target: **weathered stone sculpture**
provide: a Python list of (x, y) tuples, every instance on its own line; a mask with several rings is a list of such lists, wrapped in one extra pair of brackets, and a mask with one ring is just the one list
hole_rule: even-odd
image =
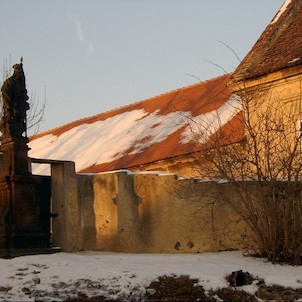
[(26, 112), (29, 108), (28, 99), (22, 61), (20, 64), (13, 65), (14, 71), (12, 76), (5, 81), (1, 89), (3, 104), (3, 114), (0, 124), (0, 129), (2, 133), (1, 140), (1, 147), (3, 164), (0, 174), (0, 256), (9, 257), (16, 255), (33, 253), (35, 251), (49, 248), (49, 235), (44, 233), (38, 226), (38, 220), (37, 211), (35, 205), (35, 197), (37, 184), (40, 182), (40, 177), (32, 175), (29, 168), (28, 151), (28, 138), (26, 132)]
[(14, 72), (13, 76), (5, 81), (1, 89), (3, 102), (3, 115), (1, 121), (1, 127), (0, 129), (4, 138), (13, 138), (17, 139), (22, 137), (26, 130), (26, 112), (29, 108), (28, 98), (25, 83), (25, 76), (23, 70), (22, 63), (13, 65)]

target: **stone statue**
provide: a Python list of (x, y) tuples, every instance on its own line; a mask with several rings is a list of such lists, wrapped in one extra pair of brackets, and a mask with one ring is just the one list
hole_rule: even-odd
[(2, 95), (3, 107), (3, 111), (1, 120), (0, 125), (0, 129), (2, 133), (2, 139), (7, 138), (21, 138), (26, 131), (26, 112), (29, 108), (28, 98), (25, 83), (25, 77), (23, 69), (22, 58), (20, 63), (13, 66), (14, 71), (13, 75), (4, 82), (1, 89)]

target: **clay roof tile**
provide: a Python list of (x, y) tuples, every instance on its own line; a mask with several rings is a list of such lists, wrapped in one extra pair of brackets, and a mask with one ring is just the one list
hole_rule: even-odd
[(286, 0), (281, 8), (272, 20), (248, 54), (237, 68), (233, 74), (233, 79), (236, 81), (245, 80), (258, 77), (287, 68), (302, 64), (302, 0)]
[[(224, 75), (217, 78), (178, 89), (138, 102), (106, 112), (72, 122), (67, 124), (31, 137), (30, 142), (30, 156), (37, 158), (70, 160), (75, 161), (79, 171), (86, 172), (98, 172), (126, 168), (184, 155), (200, 150), (201, 145), (191, 141), (184, 142), (181, 137), (188, 126), (188, 121), (184, 119), (179, 125), (180, 115), (187, 116), (191, 119), (218, 110), (230, 99), (231, 93), (227, 86), (230, 79), (230, 75)], [(107, 152), (112, 139), (112, 150), (117, 142), (116, 137), (123, 134), (125, 124), (117, 124), (116, 128), (102, 127), (102, 122), (121, 118), (138, 112), (138, 118), (132, 122), (134, 128), (139, 127), (139, 131), (135, 129), (135, 136), (131, 137), (132, 133), (127, 134), (132, 141), (131, 145), (123, 146), (115, 152), (110, 150), (111, 156), (101, 161), (99, 155)], [(238, 117), (229, 121), (224, 125), (225, 133), (231, 134), (228, 126), (232, 125), (232, 135), (228, 135), (230, 140), (222, 139), (220, 144), (234, 143), (242, 140), (244, 135), (243, 126)], [(76, 160), (96, 156), (96, 160), (92, 159), (80, 165)], [(81, 148), (81, 150), (65, 150), (68, 148)], [(82, 142), (75, 142), (77, 135)], [(94, 153), (88, 148), (93, 145)], [(148, 117), (153, 121), (147, 122)], [(89, 126), (90, 132), (85, 131)], [(43, 148), (42, 143), (48, 145)], [(105, 151), (104, 144), (108, 145)], [(87, 144), (86, 148), (83, 144)]]

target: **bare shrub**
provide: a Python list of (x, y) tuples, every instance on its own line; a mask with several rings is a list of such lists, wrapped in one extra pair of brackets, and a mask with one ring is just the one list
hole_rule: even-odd
[[(294, 264), (301, 264), (302, 244), (302, 220), (301, 179), (302, 167), (301, 130), (299, 101), (295, 100), (286, 102), (283, 101), (284, 96), (281, 90), (277, 92), (270, 88), (259, 86), (241, 89), (237, 96), (241, 103), (241, 111), (237, 112), (239, 107), (233, 108), (238, 114), (233, 116), (241, 123), (245, 133), (244, 140), (239, 143), (233, 143), (232, 137), (238, 129), (229, 129), (217, 111), (218, 125), (213, 129), (214, 125), (196, 121), (189, 121), (195, 141), (200, 142), (200, 151), (195, 155), (200, 161), (195, 170), (201, 178), (210, 180), (216, 184), (220, 192), (219, 197), (224, 199), (243, 218), (255, 235), (255, 241), (259, 254), (266, 257), (271, 261), (287, 262)], [(227, 186), (221, 183), (232, 184)], [(232, 110), (231, 105), (228, 110)]]

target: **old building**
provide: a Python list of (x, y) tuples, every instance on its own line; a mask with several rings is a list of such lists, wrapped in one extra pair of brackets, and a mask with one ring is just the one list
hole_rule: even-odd
[[(198, 159), (195, 155), (200, 149), (209, 147), (217, 132), (226, 133), (225, 138), (220, 140), (221, 145), (240, 142), (244, 136), (240, 112), (241, 108), (240, 101), (236, 96), (232, 95), (227, 85), (230, 79), (228, 74), (211, 80), (175, 90), (146, 100), (80, 120), (71, 123), (39, 134), (31, 138), (31, 157), (75, 161), (77, 172), (92, 173), (123, 169), (150, 171), (155, 170), (162, 170), (188, 176), (194, 175)], [(42, 169), (35, 172), (40, 174)]]
[[(245, 133), (248, 141), (254, 139), (257, 144), (261, 168), (265, 178), (287, 179), (296, 180), (301, 179), (300, 155), (302, 151), (301, 139), (302, 113), (301, 85), (302, 81), (302, 0), (287, 0), (269, 24), (256, 43), (232, 75), (229, 85), (230, 90), (241, 97), (242, 103), (242, 110), (245, 117)], [(296, 171), (290, 174), (284, 169), (286, 165), (288, 170)]]
[[(167, 171), (183, 176), (199, 176), (205, 162), (200, 160), (201, 150), (212, 151), (218, 146), (223, 150), (247, 148), (250, 139), (264, 138), (264, 146), (257, 144), (257, 165), (264, 158), (264, 170), (268, 170), (269, 178), (258, 173), (258, 184), (267, 179), (278, 181), (285, 163), (295, 158), (287, 155), (287, 149), (301, 155), (301, 119), (302, 23), (302, 0), (287, 0), (252, 49), (232, 75), (225, 75), (173, 91), (117, 109), (79, 120), (39, 134), (30, 139), (30, 156), (40, 165), (33, 171), (38, 174), (46, 172), (42, 164), (51, 165), (52, 210), (58, 215), (53, 222), (54, 242), (65, 251), (86, 249), (128, 252), (196, 252), (251, 248), (257, 247), (257, 238), (262, 237), (240, 210), (244, 196), (254, 196), (258, 200), (258, 188), (248, 177), (249, 182), (240, 182), (248, 187), (247, 195), (236, 193), (230, 183), (199, 181), (167, 174), (159, 176), (155, 173), (133, 173), (129, 171)], [(272, 217), (260, 214), (268, 221), (277, 221), (275, 210)], [(301, 226), (300, 208), (295, 214), (295, 221)], [(222, 198), (221, 187), (226, 189), (227, 198)], [(301, 167), (295, 177), (301, 179)], [(275, 159), (272, 171), (271, 154)], [(301, 166), (301, 161), (297, 161), (297, 168)]]
[[(213, 147), (213, 141), (222, 146), (243, 142), (245, 135), (245, 126), (242, 120), (240, 103), (250, 99), (258, 100), (254, 104), (258, 108), (260, 99), (262, 108), (270, 107), (269, 103), (279, 104), (286, 109), (297, 127), (302, 119), (301, 88), (302, 54), (301, 48), (302, 36), (302, 0), (287, 0), (233, 74), (220, 77), (171, 91), (158, 96), (90, 117), (85, 118), (36, 135), (30, 139), (30, 157), (74, 161), (78, 172), (93, 173), (123, 169), (142, 171), (163, 170), (185, 176), (198, 176), (200, 164), (197, 151)], [(255, 113), (253, 117), (256, 121), (260, 113)], [(34, 172), (40, 173), (44, 171), (41, 167)]]

